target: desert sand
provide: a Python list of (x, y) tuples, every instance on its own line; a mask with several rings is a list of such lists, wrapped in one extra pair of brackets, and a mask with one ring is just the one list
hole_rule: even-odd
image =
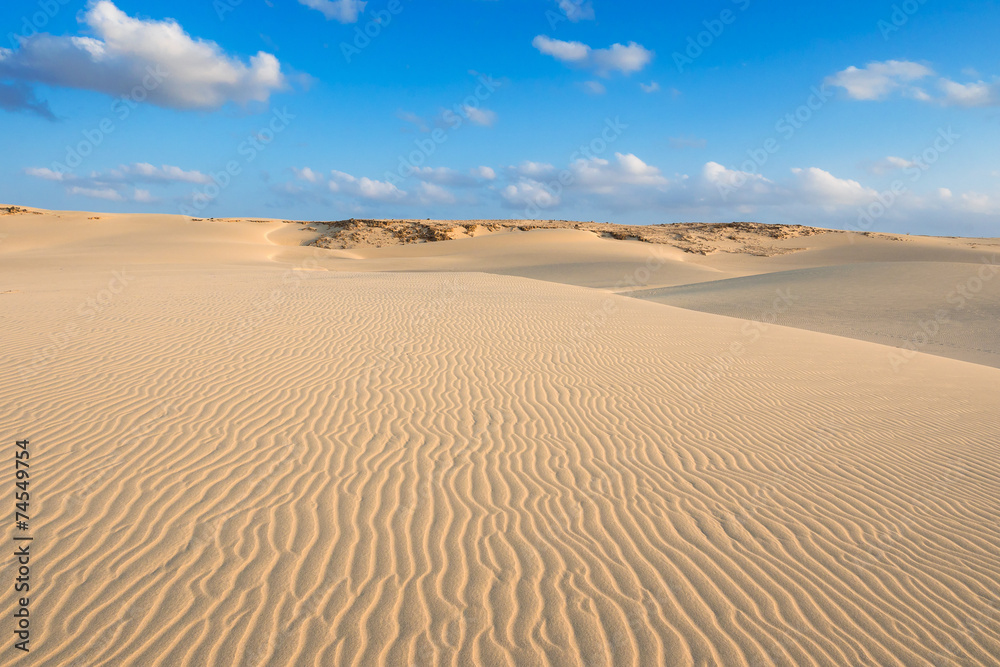
[[(328, 224), (16, 210), (0, 216), (0, 399), (5, 447), (28, 437), (32, 451), (32, 651), (23, 657), (2, 646), (2, 665), (463, 665), (997, 665), (1000, 656), (1000, 240), (911, 237), (794, 228), (702, 226), (617, 231), (587, 223)], [(5, 638), (12, 618), (15, 563), (3, 559)], [(13, 464), (0, 472), (2, 493), (13, 489)]]

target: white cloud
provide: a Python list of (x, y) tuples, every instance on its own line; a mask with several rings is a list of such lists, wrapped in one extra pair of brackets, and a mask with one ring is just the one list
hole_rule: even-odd
[(707, 192), (710, 199), (721, 197), (726, 204), (752, 203), (759, 203), (772, 199), (777, 189), (773, 182), (762, 175), (745, 171), (729, 169), (713, 160), (703, 166), (701, 174), (701, 181), (702, 189)]
[(615, 44), (608, 49), (602, 49), (594, 50), (592, 55), (599, 74), (605, 74), (616, 71), (627, 75), (641, 70), (652, 61), (653, 52), (632, 41), (629, 45)]
[(452, 205), (458, 201), (456, 195), (445, 186), (471, 188), (482, 184), (472, 176), (449, 168), (420, 167), (413, 170), (413, 177), (417, 181), (413, 190), (403, 190), (392, 179), (382, 180), (355, 176), (345, 172), (334, 170), (330, 172), (330, 178), (326, 181), (316, 170), (307, 167), (300, 169), (292, 169), (298, 181), (310, 184), (305, 186), (290, 182), (273, 186), (272, 191), (301, 199), (307, 197), (323, 203), (322, 190), (338, 195), (339, 199), (351, 205), (359, 211), (370, 205), (376, 204), (383, 205), (390, 204), (410, 206)]
[(112, 188), (91, 188), (74, 186), (68, 189), (69, 194), (82, 196), (90, 198), (102, 199), (112, 201), (125, 201), (124, 196), (116, 190)]
[(726, 206), (745, 207), (769, 206), (777, 209), (822, 210), (827, 212), (848, 210), (869, 204), (877, 199), (878, 192), (854, 180), (838, 178), (829, 172), (817, 167), (791, 169), (792, 178), (782, 182), (776, 182), (758, 173), (729, 169), (716, 162), (708, 162), (703, 167), (700, 181), (695, 189), (701, 191), (709, 202), (721, 199)]
[(964, 211), (988, 215), (1000, 213), (1000, 199), (982, 193), (971, 192), (960, 195), (959, 208)]
[(561, 198), (542, 183), (531, 179), (521, 179), (518, 183), (509, 185), (501, 191), (501, 196), (507, 204), (516, 207), (525, 207), (533, 205), (545, 208), (557, 207), (561, 202)]
[(588, 81), (583, 84), (584, 90), (590, 94), (595, 95), (604, 95), (607, 91), (606, 87), (598, 81)]
[(30, 176), (46, 180), (57, 181), (63, 181), (65, 177), (65, 174), (44, 167), (40, 168), (29, 168), (25, 169), (25, 173)]
[(514, 207), (536, 207), (544, 209), (558, 206), (565, 201), (577, 204), (591, 202), (614, 209), (634, 208), (650, 204), (664, 193), (670, 183), (657, 168), (648, 164), (633, 154), (616, 153), (614, 161), (596, 157), (577, 159), (561, 172), (551, 165), (529, 162), (523, 163), (512, 172), (517, 181), (502, 190), (501, 195), (506, 205)]
[(874, 163), (869, 167), (869, 171), (879, 175), (916, 166), (916, 163), (901, 157), (888, 156)]
[(572, 23), (578, 22), (584, 20), (595, 20), (595, 13), (592, 4), (589, 0), (557, 0), (560, 9)]
[(642, 83), (639, 84), (643, 92), (648, 93), (654, 93), (660, 91), (661, 87), (659, 83), (655, 81), (648, 84)]
[(949, 106), (975, 107), (994, 106), (1000, 105), (1000, 82), (988, 83), (981, 81), (965, 84), (958, 83), (948, 79), (942, 78), (939, 83), (944, 96), (942, 103)]
[(205, 184), (213, 182), (211, 177), (196, 170), (188, 171), (175, 166), (165, 165), (158, 167), (148, 163), (134, 163), (130, 165), (123, 165), (105, 172), (92, 172), (85, 176), (59, 172), (46, 168), (25, 168), (26, 175), (45, 180), (64, 183), (68, 194), (115, 201), (125, 201), (130, 200), (141, 203), (154, 203), (160, 201), (147, 189), (136, 187), (137, 183), (154, 184), (163, 187), (178, 183), (191, 184)]
[(542, 53), (553, 57), (563, 62), (570, 63), (583, 63), (590, 57), (591, 51), (591, 47), (580, 42), (569, 42), (553, 39), (543, 35), (538, 35), (533, 41), (533, 46)]
[(852, 99), (875, 101), (882, 100), (897, 92), (919, 101), (935, 103), (945, 106), (973, 107), (1000, 106), (1000, 78), (989, 82), (982, 80), (966, 83), (960, 83), (945, 77), (938, 78), (937, 84), (940, 94), (936, 96), (912, 83), (934, 74), (933, 70), (926, 66), (915, 62), (890, 60), (870, 63), (863, 68), (850, 67), (826, 79), (827, 84), (843, 88)]
[(118, 180), (128, 182), (177, 182), (201, 184), (213, 182), (211, 177), (198, 171), (187, 171), (175, 166), (165, 165), (157, 167), (147, 163), (133, 163), (132, 165), (122, 166), (109, 172), (105, 179)]
[(909, 91), (916, 96), (923, 92), (908, 86), (912, 82), (934, 74), (932, 70), (922, 64), (906, 61), (889, 60), (884, 62), (871, 62), (862, 69), (852, 66), (826, 79), (826, 83), (844, 89), (851, 98), (861, 100), (881, 100), (897, 90)]
[(799, 194), (807, 201), (813, 200), (816, 204), (825, 205), (859, 205), (869, 203), (875, 199), (878, 194), (876, 190), (862, 186), (858, 181), (838, 178), (826, 171), (815, 167), (805, 169), (793, 168), (792, 172), (796, 178), (796, 188)]
[(596, 157), (587, 159), (583, 158), (576, 160), (569, 168), (574, 178), (572, 187), (590, 193), (629, 196), (628, 189), (636, 186), (658, 188), (668, 185), (668, 181), (656, 167), (649, 165), (633, 154), (615, 153), (615, 162)]
[(551, 56), (564, 63), (592, 70), (602, 77), (617, 72), (627, 75), (643, 70), (652, 60), (655, 53), (634, 42), (625, 45), (617, 43), (606, 49), (594, 49), (582, 42), (569, 42), (550, 38), (544, 35), (537, 35), (531, 44), (542, 54)]
[(357, 22), (359, 16), (364, 10), (368, 3), (360, 0), (299, 0), (299, 3), (305, 6), (319, 11), (324, 14), (327, 20), (336, 20), (342, 23), (353, 23)]
[(159, 201), (159, 200), (152, 196), (150, 192), (146, 190), (136, 188), (133, 196), (133, 200), (140, 203), (155, 203)]
[(417, 189), (417, 196), (420, 203), (425, 204), (453, 204), (456, 200), (455, 196), (450, 192), (441, 186), (430, 182), (422, 182)]
[(475, 177), (477, 170), (472, 170), (472, 174), (467, 174), (445, 167), (417, 167), (413, 169), (413, 176), (427, 183), (432, 183), (440, 186), (463, 187), (470, 187), (475, 186), (478, 182)]
[(521, 176), (529, 178), (543, 178), (555, 174), (555, 168), (552, 164), (529, 161), (525, 161), (516, 167), (516, 173)]
[(329, 189), (333, 192), (346, 194), (370, 201), (388, 202), (402, 200), (407, 194), (390, 182), (371, 179), (367, 177), (357, 178), (347, 173), (333, 170), (331, 179), (328, 184)]
[(481, 166), (471, 170), (472, 175), (488, 181), (494, 181), (497, 176), (495, 171), (493, 168), (486, 166)]
[(181, 109), (216, 109), (229, 102), (244, 103), (268, 100), (271, 93), (287, 86), (278, 61), (271, 53), (259, 52), (246, 63), (225, 53), (215, 42), (192, 38), (173, 20), (144, 20), (129, 17), (109, 0), (100, 0), (90, 4), (80, 19), (94, 36), (69, 37), (40, 34), (22, 40), (18, 50), (0, 50), (0, 77), (55, 86), (91, 90), (117, 97), (130, 95), (134, 89), (143, 90), (148, 101), (159, 106)]
[(496, 123), (497, 115), (494, 111), (483, 108), (476, 108), (465, 104), (462, 108), (463, 113), (473, 124), (490, 127)]
[(296, 168), (292, 168), (293, 173), (297, 179), (311, 183), (318, 183), (324, 178), (319, 174), (308, 167), (300, 169)]

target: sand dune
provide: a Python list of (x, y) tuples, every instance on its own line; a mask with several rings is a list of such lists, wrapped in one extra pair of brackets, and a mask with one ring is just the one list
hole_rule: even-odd
[[(30, 437), (35, 451), (36, 647), (18, 663), (37, 665), (1000, 665), (1000, 428), (999, 369), (920, 352), (895, 373), (887, 361), (896, 348), (800, 328), (753, 325), (757, 298), (789, 278), (788, 258), (848, 251), (829, 246), (772, 257), (681, 256), (668, 247), (649, 280), (619, 286), (622, 273), (640, 278), (649, 244), (601, 239), (573, 229), (518, 233), (396, 248), (339, 251), (297, 246), (310, 233), (279, 223), (192, 223), (176, 218), (80, 215), (4, 217), (0, 269), (4, 356), (0, 362), (0, 396), (8, 439)], [(860, 297), (874, 275), (914, 302), (923, 290), (903, 288), (922, 267), (910, 264), (793, 272), (809, 317), (819, 318), (824, 290), (849, 275), (844, 292)], [(689, 299), (685, 309), (613, 292), (683, 283), (691, 275), (701, 287), (671, 287), (663, 299)], [(949, 241), (939, 241), (944, 259), (934, 274), (943, 286), (962, 273)], [(862, 319), (893, 294), (856, 306)], [(598, 270), (604, 247), (613, 266)], [(708, 305), (749, 319), (712, 314)], [(730, 289), (719, 277), (745, 281)]]
[[(916, 350), (1000, 368), (1000, 262), (985, 261), (980, 263), (936, 262), (882, 262), (803, 269), (668, 288), (659, 288), (630, 292), (633, 296), (690, 309), (750, 319), (760, 319), (763, 312), (772, 316), (764, 320), (903, 348), (907, 351), (890, 354), (894, 367)], [(781, 312), (769, 312), (779, 294), (789, 297)]]

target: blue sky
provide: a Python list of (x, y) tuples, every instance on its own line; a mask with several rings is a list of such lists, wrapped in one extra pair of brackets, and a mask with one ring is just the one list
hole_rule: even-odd
[(258, 216), (321, 220), (350, 217), (555, 218), (650, 224), (667, 222), (751, 220), (877, 231), (1000, 236), (1000, 45), (1000, 5), (994, 2), (848, 1), (830, 4), (725, 0), (697, 3), (554, 0), (458, 0), (421, 3), (410, 0), (205, 0), (181, 5), (153, 0), (7, 2), (0, 9), (0, 119), (3, 123), (0, 202), (56, 209), (182, 213), (203, 217)]

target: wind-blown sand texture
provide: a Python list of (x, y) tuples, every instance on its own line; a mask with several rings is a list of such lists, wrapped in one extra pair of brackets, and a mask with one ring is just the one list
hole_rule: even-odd
[[(874, 237), (838, 232), (747, 241), (787, 250), (767, 256), (734, 248), (705, 255), (665, 244), (608, 239), (580, 228), (506, 231), (446, 242), (329, 250), (310, 246), (323, 232), (284, 222), (192, 222), (180, 217), (47, 212), (0, 218), (0, 313), (3, 329), (0, 387), (4, 439), (30, 438), (33, 446), (33, 650), (22, 658), (3, 645), (2, 664), (47, 665), (985, 665), (1000, 665), (1000, 369), (994, 367), (999, 279), (985, 280), (969, 304), (976, 316), (956, 308), (931, 341), (896, 364), (901, 348), (856, 339), (867, 326), (890, 342), (939, 306), (957, 282), (989, 265), (997, 241)], [(984, 355), (978, 364), (929, 353), (943, 347)], [(8, 589), (0, 608), (9, 624), (14, 600)], [(13, 465), (3, 467), (0, 484), (11, 490)], [(3, 559), (2, 581), (13, 581), (12, 560)]]

